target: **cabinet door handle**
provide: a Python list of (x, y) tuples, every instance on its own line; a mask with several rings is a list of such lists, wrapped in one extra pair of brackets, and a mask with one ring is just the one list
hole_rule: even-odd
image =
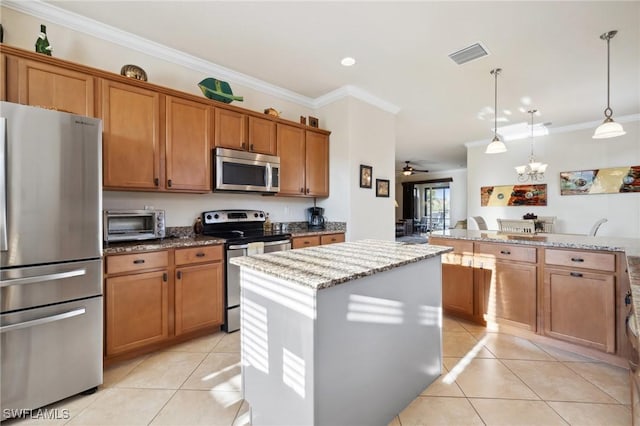
[(182, 278), (182, 273), (181, 271), (177, 271), (177, 278), (180, 279)]
[(168, 179), (168, 183), (167, 181), (168, 187), (172, 187), (172, 180), (170, 179)]
[(254, 144), (250, 144), (250, 150), (253, 151), (254, 149)]
[(572, 257), (571, 260), (573, 262), (584, 262), (584, 259), (582, 258), (576, 258)]
[(143, 259), (137, 259), (132, 262), (135, 264), (141, 264), (145, 263), (145, 260)]
[(168, 280), (168, 274), (165, 272), (162, 277), (164, 282), (167, 282)]
[(300, 188), (300, 192), (302, 193), (306, 192), (304, 190), (304, 188)]
[(574, 277), (583, 277), (583, 274), (581, 273), (575, 272), (571, 272), (570, 275)]
[(243, 141), (241, 145), (242, 149), (246, 149), (246, 143), (244, 142)]
[(201, 252), (200, 252), (196, 254), (196, 257), (205, 257), (205, 253)]
[(310, 192), (309, 188), (307, 188), (306, 191), (307, 194), (311, 193)]
[(311, 244), (309, 243), (311, 242), (307, 241), (302, 242), (306, 245)]
[(155, 186), (159, 186), (159, 178), (154, 178), (154, 184)]
[(336, 238), (332, 238), (331, 241), (334, 242), (336, 241)]
[(504, 255), (509, 255), (512, 253), (508, 250), (501, 250), (500, 253)]

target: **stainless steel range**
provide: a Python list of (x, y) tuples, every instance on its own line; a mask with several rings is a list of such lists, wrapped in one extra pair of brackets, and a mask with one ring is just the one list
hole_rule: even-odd
[(228, 332), (238, 331), (240, 327), (240, 267), (230, 264), (229, 260), (236, 257), (260, 253), (269, 253), (291, 249), (291, 234), (277, 231), (264, 230), (266, 215), (263, 211), (255, 210), (216, 210), (202, 213), (202, 221), (204, 225), (204, 234), (225, 239), (226, 258), (225, 299), (225, 322), (223, 329)]

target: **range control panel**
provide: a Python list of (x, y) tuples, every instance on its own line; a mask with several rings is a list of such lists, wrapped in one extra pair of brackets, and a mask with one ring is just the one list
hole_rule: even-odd
[(265, 211), (249, 210), (215, 210), (215, 211), (202, 212), (202, 217), (204, 224), (215, 224), (237, 222), (264, 222), (266, 217)]

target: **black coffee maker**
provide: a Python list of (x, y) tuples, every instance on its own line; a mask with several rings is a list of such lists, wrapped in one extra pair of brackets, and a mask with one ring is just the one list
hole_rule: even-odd
[(325, 219), (323, 214), (325, 209), (318, 207), (311, 207), (307, 209), (308, 227), (309, 230), (321, 230), (325, 229)]

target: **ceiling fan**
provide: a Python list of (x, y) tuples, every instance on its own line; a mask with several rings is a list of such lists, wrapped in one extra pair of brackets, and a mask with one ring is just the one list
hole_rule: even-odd
[(402, 174), (405, 176), (409, 176), (419, 172), (424, 173), (428, 172), (428, 170), (418, 169), (417, 169), (410, 165), (410, 161), (405, 161), (405, 165), (402, 169)]

